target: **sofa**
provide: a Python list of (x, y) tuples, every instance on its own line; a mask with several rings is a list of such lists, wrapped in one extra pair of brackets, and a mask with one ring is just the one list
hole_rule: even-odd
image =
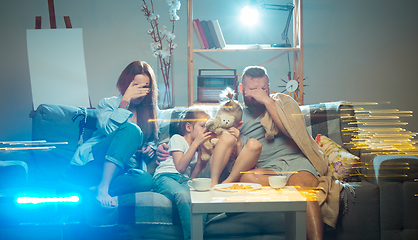
[[(350, 103), (341, 101), (301, 106), (308, 132), (314, 137), (320, 134), (327, 136), (352, 154), (359, 157), (360, 161), (351, 171), (351, 176), (345, 180), (344, 188), (341, 194), (340, 212), (336, 228), (324, 227), (324, 239), (365, 239), (400, 240), (415, 239), (418, 234), (418, 181), (418, 160), (417, 156), (401, 155), (392, 155), (376, 156), (369, 150), (356, 148), (352, 141), (357, 131), (356, 111)], [(81, 204), (66, 210), (62, 207), (50, 210), (50, 217), (59, 214), (66, 222), (65, 238), (73, 239), (182, 239), (182, 232), (177, 210), (171, 201), (164, 196), (152, 191), (123, 194), (115, 197), (120, 205), (116, 209), (104, 209), (90, 202), (88, 198), (81, 198)], [(79, 107), (48, 104), (41, 104), (32, 114), (32, 140), (45, 140), (52, 143), (61, 143), (48, 150), (29, 150), (24, 153), (19, 151), (0, 155), (0, 160), (12, 159), (17, 163), (27, 165), (27, 182), (23, 181), (21, 189), (40, 189), (49, 192), (62, 192), (64, 188), (61, 176), (78, 145), (90, 137), (96, 128), (96, 110)], [(284, 215), (280, 213), (244, 213), (209, 215), (204, 234), (204, 239), (285, 239)], [(164, 141), (179, 130), (176, 123), (182, 108), (163, 109), (159, 113), (159, 140)], [(152, 174), (156, 166), (155, 161), (141, 162), (141, 168)], [(38, 214), (32, 214), (37, 216), (29, 221), (47, 221), (44, 216), (41, 220)], [(3, 220), (12, 215), (0, 213)], [(29, 220), (16, 219), (17, 224)], [(214, 112), (216, 107), (204, 106)], [(7, 227), (2, 220), (0, 229)]]

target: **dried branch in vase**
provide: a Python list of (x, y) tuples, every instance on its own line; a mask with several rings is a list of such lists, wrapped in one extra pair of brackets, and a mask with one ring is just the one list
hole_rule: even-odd
[(179, 0), (166, 0), (169, 8), (169, 18), (171, 26), (170, 30), (164, 25), (160, 27), (158, 21), (160, 16), (154, 12), (154, 4), (152, 0), (149, 1), (149, 8), (146, 0), (143, 1), (142, 11), (149, 22), (151, 26), (147, 33), (152, 37), (151, 48), (155, 57), (157, 57), (164, 82), (165, 88), (165, 93), (163, 99), (163, 106), (170, 104), (171, 100), (171, 92), (169, 79), (170, 73), (172, 56), (173, 52), (177, 45), (173, 41), (175, 37), (174, 32), (175, 22), (180, 19), (176, 12), (181, 8), (181, 4)]

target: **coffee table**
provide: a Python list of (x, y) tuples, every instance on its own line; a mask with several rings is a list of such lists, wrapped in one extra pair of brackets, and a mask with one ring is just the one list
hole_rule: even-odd
[(290, 186), (278, 190), (270, 187), (263, 187), (259, 190), (249, 191), (225, 192), (212, 189), (202, 192), (191, 190), (191, 236), (193, 240), (203, 239), (203, 213), (241, 212), (285, 212), (286, 231), (285, 234), (286, 239), (306, 240), (306, 199), (294, 187)]

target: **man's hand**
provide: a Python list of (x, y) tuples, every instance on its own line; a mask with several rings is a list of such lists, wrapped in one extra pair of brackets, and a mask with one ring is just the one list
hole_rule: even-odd
[(251, 89), (246, 91), (245, 94), (247, 98), (252, 98), (259, 103), (265, 105), (265, 106), (273, 102), (274, 102), (274, 100), (270, 98), (269, 93), (268, 95), (268, 90), (269, 89), (265, 90), (261, 88), (256, 88), (258, 89)]
[(157, 159), (156, 161), (159, 166), (160, 162), (165, 161), (170, 155), (169, 151), (168, 150), (169, 148), (167, 144), (165, 143), (161, 143), (157, 148), (156, 155), (157, 153)]
[(150, 159), (154, 157), (155, 154), (153, 149), (150, 146), (146, 145), (148, 146), (144, 146), (142, 149), (142, 153)]

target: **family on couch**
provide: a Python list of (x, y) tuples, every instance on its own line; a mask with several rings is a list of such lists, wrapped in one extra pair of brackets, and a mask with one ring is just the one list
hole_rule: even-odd
[[(140, 186), (132, 186), (131, 192), (148, 191), (153, 187), (178, 205), (185, 239), (190, 239), (190, 208), (188, 187), (185, 183), (192, 177), (196, 177), (205, 168), (210, 168), (212, 184), (217, 184), (219, 180), (229, 182), (237, 181), (258, 183), (268, 185), (268, 176), (262, 173), (273, 172), (288, 176), (287, 185), (306, 187), (319, 187), (316, 201), (307, 201), (307, 231), (308, 239), (323, 239), (323, 222), (335, 227), (339, 209), (339, 196), (342, 186), (332, 180), (330, 170), (319, 147), (306, 130), (304, 119), (297, 104), (292, 98), (282, 94), (269, 95), (269, 80), (267, 72), (263, 67), (251, 66), (245, 69), (239, 89), (243, 95), (245, 105), (242, 111), (242, 123), (239, 115), (237, 123), (228, 131), (232, 134), (223, 134), (217, 144), (208, 165), (200, 157), (200, 145), (211, 136), (204, 128), (205, 122), (210, 116), (203, 112), (181, 121), (181, 135), (174, 135), (168, 144), (159, 145), (156, 152), (160, 163), (153, 180), (152, 176), (144, 172), (139, 175)], [(78, 148), (65, 174), (67, 179), (90, 189), (99, 203), (104, 207), (117, 207), (109, 188), (114, 180), (123, 173), (136, 167), (135, 155), (142, 149), (142, 155), (153, 159), (155, 152), (150, 146), (157, 141), (158, 131), (157, 110), (157, 87), (153, 70), (148, 64), (142, 61), (134, 61), (125, 68), (119, 78), (117, 85), (120, 93), (119, 97), (106, 98), (100, 101), (97, 111), (97, 129), (92, 138)], [(177, 192), (172, 189), (183, 189), (182, 194), (186, 196), (186, 200), (176, 201)], [(220, 173), (225, 168), (232, 173), (227, 179), (220, 179)], [(182, 186), (180, 188), (169, 188), (166, 181)], [(236, 160), (231, 167), (227, 167), (230, 162), (230, 156)], [(189, 222), (183, 221), (182, 216), (189, 216)], [(189, 109), (190, 115), (195, 115), (194, 109)], [(221, 108), (218, 113), (229, 113)], [(165, 174), (165, 180), (160, 181)], [(186, 204), (186, 210), (181, 210)]]

